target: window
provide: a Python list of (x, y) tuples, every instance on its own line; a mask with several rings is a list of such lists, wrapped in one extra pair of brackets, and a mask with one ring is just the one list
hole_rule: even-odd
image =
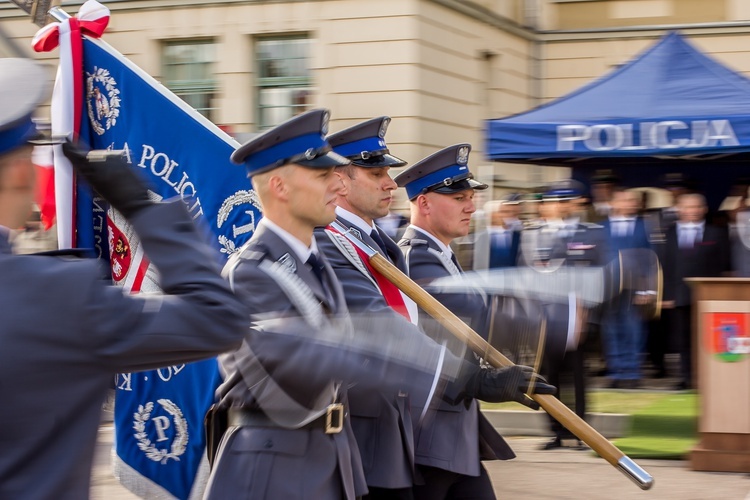
[(216, 93), (217, 85), (213, 75), (216, 50), (215, 44), (210, 40), (194, 41), (166, 42), (163, 54), (164, 76), (165, 86), (210, 120), (214, 122), (212, 102)]
[(308, 109), (311, 80), (309, 64), (310, 41), (304, 36), (280, 38), (260, 38), (256, 40), (256, 57), (258, 68), (257, 77), (258, 95), (258, 122), (260, 130), (270, 128)]

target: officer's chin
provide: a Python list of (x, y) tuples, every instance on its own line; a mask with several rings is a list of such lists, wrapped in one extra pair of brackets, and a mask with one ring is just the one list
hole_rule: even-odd
[(325, 215), (321, 217), (319, 221), (317, 222), (316, 227), (322, 227), (328, 225), (335, 220), (336, 216), (335, 210), (335, 206), (330, 210), (326, 210)]

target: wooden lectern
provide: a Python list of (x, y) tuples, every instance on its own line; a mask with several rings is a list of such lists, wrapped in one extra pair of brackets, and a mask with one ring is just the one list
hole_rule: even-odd
[(691, 451), (690, 464), (693, 470), (705, 471), (750, 472), (750, 278), (685, 278), (692, 290), (693, 304), (693, 349), (700, 403), (698, 428), (700, 443)]

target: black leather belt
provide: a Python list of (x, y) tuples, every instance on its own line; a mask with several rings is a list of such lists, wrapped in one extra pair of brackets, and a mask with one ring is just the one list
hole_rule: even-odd
[[(259, 410), (252, 410), (241, 408), (230, 408), (227, 413), (229, 426), (265, 427), (286, 428), (290, 428), (281, 425)], [(314, 420), (302, 426), (293, 429), (322, 429), (327, 434), (336, 434), (342, 432), (345, 414), (343, 404), (337, 403), (333, 403), (328, 406), (325, 413)]]

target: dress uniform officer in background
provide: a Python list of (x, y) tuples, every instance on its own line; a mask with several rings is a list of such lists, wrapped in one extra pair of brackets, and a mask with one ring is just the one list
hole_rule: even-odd
[[(244, 144), (232, 156), (233, 162), (245, 164), (265, 213), (250, 241), (225, 265), (225, 275), (246, 307), (251, 323), (241, 349), (220, 359), (227, 380), (218, 390), (219, 408), (226, 410), (228, 429), (221, 440), (205, 498), (218, 499), (245, 497), (254, 499), (305, 498), (317, 500), (351, 498), (367, 493), (360, 456), (350, 423), (347, 393), (348, 383), (356, 383), (359, 390), (371, 390), (374, 397), (404, 389), (420, 404), (429, 404), (434, 382), (466, 375), (462, 362), (434, 343), (427, 349), (421, 337), (386, 328), (376, 337), (357, 333), (372, 331), (371, 323), (349, 315), (343, 289), (325, 256), (318, 249), (313, 228), (327, 225), (335, 219), (335, 202), (343, 186), (334, 169), (349, 164), (349, 160), (333, 152), (325, 139), (328, 123), (328, 111), (315, 109), (291, 119)], [(501, 393), (498, 378), (487, 377), (486, 385)], [(515, 394), (529, 385), (520, 382), (504, 392)]]
[[(469, 230), (471, 215), (475, 210), (473, 199), (475, 189), (487, 189), (486, 185), (474, 180), (467, 166), (470, 144), (458, 144), (439, 151), (406, 169), (395, 178), (398, 185), (404, 187), (411, 202), (411, 223), (399, 244), (403, 250), (409, 275), (416, 282), (426, 284), (438, 278), (461, 274), (461, 269), (449, 245), (453, 239), (465, 236)], [(495, 498), (492, 485), (486, 470), (480, 462), (484, 459), (511, 459), (516, 455), (480, 412), (476, 399), (466, 398), (465, 404), (456, 406), (445, 404), (430, 410), (416, 430), (416, 462), (426, 484), (414, 487), (415, 498), (432, 500), (448, 498)], [(487, 337), (490, 313), (484, 294), (478, 292), (440, 293), (435, 297), (476, 331)], [(436, 339), (449, 339), (450, 335), (442, 326), (426, 317), (420, 319), (425, 330)], [(542, 383), (536, 391), (540, 393), (554, 393), (554, 388)], [(480, 363), (472, 352), (466, 356), (469, 362)]]
[[(580, 222), (570, 216), (574, 200), (583, 196), (583, 187), (579, 182), (568, 179), (553, 184), (543, 193), (541, 210), (544, 216), (537, 225), (524, 231), (521, 244), (523, 263), (533, 266), (547, 266), (550, 271), (562, 266), (583, 267), (605, 265), (608, 257), (606, 241), (607, 236), (602, 226), (592, 223)], [(588, 332), (572, 331), (567, 337), (547, 336), (542, 373), (552, 384), (560, 389), (563, 402), (573, 407), (578, 417), (585, 418), (586, 410), (585, 368), (582, 341)], [(551, 417), (551, 428), (554, 438), (542, 448), (548, 449), (561, 447), (565, 439), (575, 439), (574, 435)], [(568, 377), (573, 379), (573, 402), (568, 399), (566, 389)], [(595, 319), (595, 314), (589, 310), (588, 319)], [(581, 447), (579, 440), (577, 447)]]
[(152, 203), (145, 184), (122, 158), (89, 164), (85, 153), (66, 143), (63, 149), (80, 175), (132, 223), (152, 263), (158, 268), (163, 295), (129, 296), (102, 281), (100, 268), (95, 262), (57, 257), (12, 254), (8, 239), (9, 230), (22, 226), (30, 213), (35, 189), (32, 148), (27, 142), (36, 132), (31, 120), (32, 112), (49, 95), (46, 69), (25, 59), (0, 59), (0, 272), (3, 278), (0, 305), (0, 399), (0, 499), (85, 499), (89, 497), (90, 474), (103, 401), (115, 373), (139, 371), (206, 358), (237, 347), (246, 321), (244, 311), (213, 264), (216, 259), (201, 239), (182, 203)]

